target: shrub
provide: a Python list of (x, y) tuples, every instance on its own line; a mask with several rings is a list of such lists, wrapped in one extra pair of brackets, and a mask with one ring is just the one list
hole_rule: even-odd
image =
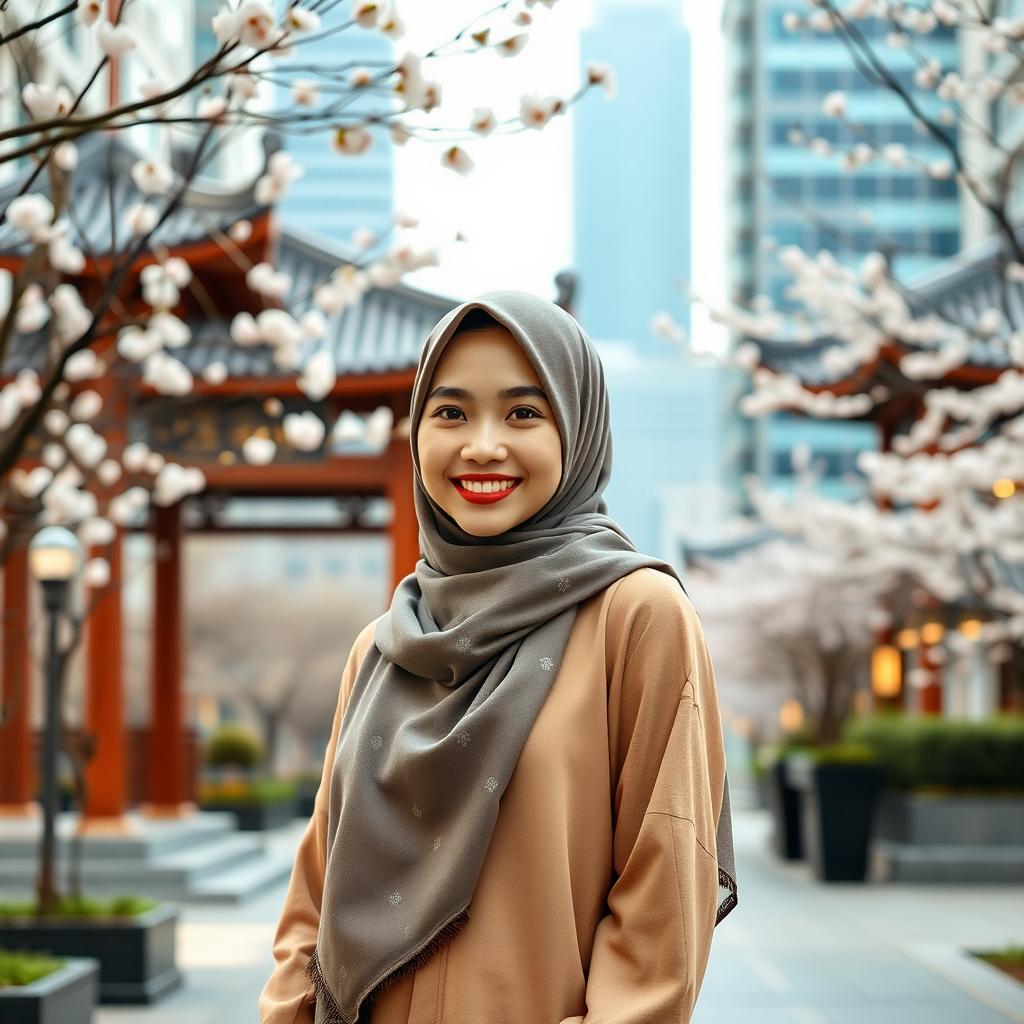
[(220, 805), (255, 805), (286, 802), (295, 798), (297, 791), (297, 786), (294, 780), (273, 779), (254, 779), (238, 782), (206, 782), (200, 786), (200, 804), (209, 807)]
[(43, 954), (28, 952), (0, 950), (0, 989), (7, 987), (27, 985), (61, 968), (65, 961)]
[(874, 764), (878, 762), (878, 756), (872, 747), (863, 743), (847, 742), (833, 744), (814, 748), (809, 753), (816, 764)]
[(258, 765), (263, 759), (263, 746), (259, 739), (243, 727), (233, 724), (225, 724), (217, 729), (208, 741), (205, 756), (206, 763), (211, 766), (235, 766), (248, 768)]
[(753, 761), (755, 775), (761, 775), (773, 765), (784, 758), (789, 754), (812, 747), (813, 741), (809, 728), (804, 727), (785, 733), (778, 741), (762, 744), (757, 748)]
[(876, 752), (885, 770), (888, 786), (899, 789), (1024, 789), (1024, 716), (1005, 715), (982, 721), (964, 721), (932, 716), (915, 716), (893, 713), (854, 720), (844, 729), (844, 739), (869, 746)]
[[(53, 916), (62, 917), (97, 918), (126, 917), (137, 916), (159, 905), (159, 901), (149, 898), (128, 894), (104, 899), (85, 897), (77, 898), (71, 895), (61, 897)], [(36, 917), (36, 901), (25, 901), (0, 902), (0, 919), (31, 918)]]

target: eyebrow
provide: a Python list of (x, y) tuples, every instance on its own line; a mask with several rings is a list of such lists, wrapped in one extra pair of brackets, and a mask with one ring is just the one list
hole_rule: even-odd
[[(522, 397), (532, 397), (548, 401), (547, 394), (540, 388), (533, 385), (521, 385), (498, 391), (498, 399), (503, 400)], [(472, 400), (474, 396), (468, 390), (456, 387), (438, 386), (428, 396), (427, 401), (437, 398), (448, 398), (460, 400)]]

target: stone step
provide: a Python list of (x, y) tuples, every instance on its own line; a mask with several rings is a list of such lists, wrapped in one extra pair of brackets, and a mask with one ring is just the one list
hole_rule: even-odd
[[(237, 832), (233, 813), (202, 813), (180, 821), (137, 821), (138, 836), (84, 836), (80, 864), (84, 892), (90, 895), (103, 896), (131, 893), (179, 901), (240, 903), (289, 875), (295, 854), (270, 833)], [(0, 899), (25, 899), (34, 892), (38, 874), (38, 842), (41, 822), (0, 820)], [(66, 886), (70, 834), (75, 823), (70, 815), (57, 823), (64, 842), (60, 843), (56, 871), (60, 887)]]
[[(150, 820), (135, 812), (130, 812), (124, 816), (133, 833), (123, 835), (87, 834), (79, 839), (84, 856), (111, 859), (137, 860), (145, 859), (219, 840), (236, 833), (236, 818), (231, 812), (200, 812), (186, 819)], [(0, 817), (0, 854), (5, 858), (35, 858), (38, 854), (42, 830), (42, 820)], [(72, 844), (80, 815), (76, 813), (61, 813), (55, 824), (57, 855), (63, 857)]]
[(211, 875), (199, 880), (191, 887), (187, 898), (190, 903), (236, 904), (244, 902), (279, 882), (289, 880), (295, 859), (293, 851), (268, 850), (263, 857)]
[(1011, 882), (1024, 882), (1024, 846), (1001, 845), (991, 846), (940, 844), (920, 845), (880, 839), (874, 843), (873, 856), (879, 879), (887, 881), (970, 883), (979, 884), (1001, 884)]

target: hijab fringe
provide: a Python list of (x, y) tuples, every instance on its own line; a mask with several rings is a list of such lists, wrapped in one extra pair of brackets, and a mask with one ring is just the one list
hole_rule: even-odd
[[(442, 928), (437, 933), (418, 953), (395, 968), (367, 993), (362, 1001), (373, 1000), (383, 991), (421, 967), (444, 945), (451, 941), (469, 922), (469, 913), (467, 907)], [(327, 1012), (323, 1024), (357, 1024), (345, 1017), (325, 981), (315, 947), (305, 970), (313, 982), (317, 1000), (323, 1000)]]
[(738, 903), (737, 890), (737, 883), (729, 873), (723, 869), (719, 867), (719, 884), (729, 890), (730, 895), (725, 898), (717, 909), (715, 925), (720, 923)]

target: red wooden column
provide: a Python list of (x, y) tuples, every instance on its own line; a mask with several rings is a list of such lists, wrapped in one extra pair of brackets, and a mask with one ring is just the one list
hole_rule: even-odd
[(106, 556), (110, 565), (110, 580), (105, 587), (89, 593), (90, 612), (86, 621), (85, 649), (86, 685), (86, 729), (94, 737), (95, 751), (86, 768), (87, 800), (78, 832), (131, 832), (135, 829), (123, 815), (126, 808), (126, 789), (125, 740), (123, 716), (122, 630), (122, 567), (124, 530), (118, 527), (114, 538), (109, 545), (96, 547), (90, 550), (90, 557)]
[(412, 455), (408, 438), (392, 440), (389, 449), (389, 463), (388, 496), (392, 503), (394, 513), (390, 528), (390, 536), (392, 547), (392, 574), (391, 593), (402, 579), (413, 571), (420, 556), (419, 545), (419, 529), (413, 498), (413, 468)]
[(150, 722), (147, 739), (146, 801), (140, 810), (149, 817), (183, 817), (195, 812), (195, 806), (187, 798), (185, 753), (184, 704), (182, 691), (183, 657), (181, 522), (181, 502), (165, 507), (154, 506), (154, 593), (153, 606)]
[(12, 542), (12, 548), (3, 566), (2, 585), (2, 610), (3, 616), (0, 714), (6, 715), (6, 724), (0, 725), (0, 815), (32, 817), (40, 812), (35, 800), (36, 774), (32, 756), (32, 739), (30, 719), (32, 689), (31, 654), (29, 638), (29, 570), (26, 543)]

